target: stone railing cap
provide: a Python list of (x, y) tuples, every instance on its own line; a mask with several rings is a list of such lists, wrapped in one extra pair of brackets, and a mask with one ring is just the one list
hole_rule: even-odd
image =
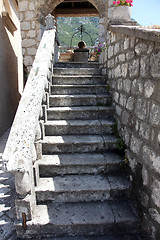
[(147, 40), (152, 41), (160, 42), (160, 29), (154, 29), (148, 28), (137, 26), (132, 26), (116, 25), (110, 25), (109, 27), (108, 25), (108, 30), (109, 30), (116, 33), (128, 35), (130, 36), (139, 38)]

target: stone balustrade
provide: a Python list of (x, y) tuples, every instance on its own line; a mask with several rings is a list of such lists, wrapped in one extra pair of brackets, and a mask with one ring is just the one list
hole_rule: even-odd
[(113, 95), (114, 104), (116, 111), (116, 116), (119, 131), (125, 143), (127, 151), (127, 156), (131, 170), (132, 170), (131, 179), (133, 179), (133, 198), (139, 208), (142, 218), (142, 226), (150, 235), (149, 239), (159, 240), (160, 230), (159, 226), (160, 222), (160, 154), (159, 150), (160, 142), (160, 97), (159, 93), (160, 87), (160, 30), (149, 29), (133, 26), (111, 25), (108, 30), (107, 37), (107, 49), (100, 55), (100, 62), (103, 74), (107, 75), (110, 88)]
[(22, 214), (28, 220), (32, 219), (32, 215), (34, 211), (36, 205), (35, 196), (35, 189), (34, 163), (40, 156), (40, 147), (39, 140), (42, 139), (41, 123), (40, 119), (42, 118), (43, 112), (43, 102), (46, 101), (46, 92), (49, 91), (49, 85), (52, 78), (52, 71), (53, 57), (55, 50), (55, 38), (56, 30), (57, 29), (53, 28), (45, 31), (36, 54), (34, 62), (31, 70), (15, 117), (8, 140), (6, 146), (5, 150), (3, 155), (4, 167), (6, 171), (15, 173), (15, 179), (16, 191), (18, 196), (16, 200), (16, 205), (17, 219), (22, 219)]

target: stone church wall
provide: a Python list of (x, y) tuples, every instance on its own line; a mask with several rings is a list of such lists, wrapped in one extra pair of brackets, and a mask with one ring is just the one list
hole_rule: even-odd
[(116, 109), (116, 117), (120, 133), (126, 145), (128, 161), (131, 169), (132, 169), (133, 191), (132, 195), (138, 204), (139, 212), (141, 212), (142, 222), (142, 226), (149, 234), (151, 239), (158, 240), (160, 235), (160, 230), (159, 226), (160, 222), (160, 156), (159, 152), (160, 146), (160, 39), (159, 37), (160, 31), (143, 29), (135, 27), (119, 26), (110, 26), (107, 37), (108, 41), (106, 50), (101, 54), (100, 61), (103, 73), (105, 76), (107, 73), (108, 83), (112, 92), (114, 105)]

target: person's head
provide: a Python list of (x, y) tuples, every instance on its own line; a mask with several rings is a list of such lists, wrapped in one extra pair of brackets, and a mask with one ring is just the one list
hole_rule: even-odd
[(80, 41), (78, 44), (78, 47), (81, 48), (85, 48), (86, 45), (84, 41)]

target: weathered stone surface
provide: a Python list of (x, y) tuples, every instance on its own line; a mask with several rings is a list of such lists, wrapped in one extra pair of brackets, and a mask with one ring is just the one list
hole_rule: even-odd
[(121, 77), (121, 66), (119, 64), (114, 70), (115, 75), (116, 79), (117, 77)]
[(119, 62), (124, 62), (125, 60), (125, 54), (120, 54), (119, 57)]
[(125, 107), (126, 105), (126, 95), (122, 94), (120, 94), (119, 102), (121, 106)]
[(152, 208), (150, 208), (149, 211), (152, 218), (159, 224), (160, 224), (160, 214), (156, 209)]
[(129, 75), (131, 78), (136, 76), (137, 74), (138, 76), (139, 70), (139, 64), (140, 66), (139, 61), (138, 59), (134, 59), (130, 64), (129, 73)]
[(19, 7), (20, 11), (24, 12), (25, 11), (28, 9), (28, 2), (26, 1), (20, 1), (19, 3)]
[(158, 208), (160, 205), (160, 197), (159, 199), (160, 191), (160, 181), (156, 180), (154, 180), (152, 184), (152, 196), (151, 194), (153, 202), (157, 205)]
[[(27, 51), (28, 55), (35, 56), (34, 55), (36, 54), (37, 50), (38, 49), (31, 47), (33, 48), (27, 48)], [(25, 56), (25, 60), (26, 62), (26, 58)], [(29, 57), (30, 56), (28, 56), (28, 57)], [(30, 60), (29, 59), (29, 61), (30, 61)], [(32, 62), (32, 61), (31, 60), (31, 62)], [(27, 65), (28, 65), (28, 64), (27, 63)]]
[(136, 112), (135, 113), (139, 119), (140, 118), (142, 120), (146, 118), (147, 110), (147, 106), (146, 102), (141, 99), (138, 99), (136, 103)]
[(129, 97), (127, 101), (126, 108), (129, 110), (133, 110), (134, 105), (135, 101), (136, 100), (132, 97)]
[(123, 111), (122, 114), (122, 121), (124, 125), (128, 125), (129, 121), (129, 115), (128, 111)]
[(32, 11), (29, 11), (25, 12), (25, 20), (28, 21), (32, 20), (34, 17), (34, 12)]
[(148, 48), (146, 44), (144, 43), (138, 43), (135, 47), (135, 51), (137, 55), (141, 55), (142, 53), (146, 53)]
[(35, 10), (35, 6), (34, 2), (30, 2), (29, 5), (29, 10)]
[(140, 60), (140, 76), (145, 77), (147, 78), (149, 74), (149, 60), (148, 56), (143, 56)]
[(36, 43), (37, 42), (33, 39), (27, 39), (23, 41), (22, 46), (25, 47), (30, 47), (35, 45)]
[(143, 149), (143, 159), (145, 162), (145, 164), (150, 166), (155, 172), (159, 173), (160, 169), (160, 156), (158, 155), (152, 150), (146, 146), (144, 146)]
[(126, 63), (124, 64), (122, 64), (121, 71), (122, 71), (121, 74), (122, 77), (126, 78), (128, 70), (128, 64)]
[(149, 182), (149, 177), (148, 176), (149, 172), (146, 170), (144, 166), (143, 165), (142, 172), (143, 185), (147, 186)]
[(36, 31), (34, 30), (30, 30), (29, 32), (28, 30), (27, 36), (31, 38), (34, 38), (36, 35)]
[(145, 96), (146, 98), (150, 98), (154, 92), (155, 88), (155, 87), (154, 83), (149, 80), (145, 82), (144, 86), (144, 90)]
[(149, 124), (146, 124), (142, 122), (140, 125), (139, 131), (139, 135), (143, 138), (149, 140), (150, 133), (150, 129), (148, 125)]
[(129, 60), (134, 58), (135, 54), (135, 52), (133, 51), (128, 51), (126, 54), (126, 59)]
[(132, 152), (138, 155), (140, 152), (142, 144), (142, 141), (133, 135), (132, 134), (130, 146), (131, 151), (134, 151)]
[(153, 103), (151, 107), (150, 116), (150, 121), (153, 125), (157, 125), (160, 124), (160, 105), (156, 104)]
[(124, 50), (128, 49), (129, 47), (129, 38), (125, 38), (124, 41)]
[(140, 94), (138, 93), (142, 93), (143, 89), (143, 85), (142, 81), (141, 81), (138, 79), (134, 79), (132, 82), (132, 93), (138, 95)]
[[(160, 204), (158, 199), (160, 184), (159, 185), (160, 180), (159, 176), (160, 172), (160, 161), (159, 152), (160, 135), (159, 131), (160, 121), (160, 105), (159, 90), (160, 66), (159, 62), (160, 56), (160, 47), (159, 30), (142, 29), (138, 27), (117, 25), (112, 25), (108, 27), (110, 31), (107, 37), (109, 44), (112, 40), (112, 45), (114, 49), (112, 59), (114, 59), (114, 65), (109, 64), (108, 78), (112, 89), (114, 100), (114, 105), (116, 109), (116, 116), (121, 134), (128, 148), (128, 158), (132, 171), (137, 174), (138, 169), (142, 167), (142, 171), (139, 169), (138, 178), (141, 176), (143, 181), (143, 186), (141, 190), (138, 187), (137, 192), (142, 205), (142, 210), (145, 209), (144, 218), (145, 230), (147, 228), (151, 239), (158, 240), (160, 232), (158, 228), (159, 220), (158, 210)], [(126, 73), (123, 72), (122, 63), (128, 64), (127, 71)], [(149, 211), (145, 215), (146, 209), (153, 204)], [(122, 98), (126, 94), (126, 105)], [(151, 187), (153, 177), (155, 180)], [(158, 208), (155, 209), (154, 201)], [(135, 184), (137, 184), (137, 180), (135, 177)], [(152, 197), (150, 192), (152, 189)]]
[(28, 56), (24, 57), (24, 64), (26, 65), (30, 65), (31, 66), (33, 62), (33, 61), (32, 57)]
[[(22, 22), (21, 25), (21, 30), (30, 30), (30, 22)], [(23, 41), (22, 44), (23, 46)]]
[(114, 55), (118, 54), (119, 53), (120, 45), (119, 43), (116, 43), (114, 47)]
[(152, 77), (159, 78), (160, 76), (160, 51), (156, 54), (153, 53), (150, 60), (151, 72)]
[(121, 116), (122, 110), (123, 109), (118, 106), (116, 106), (116, 112), (118, 116)]
[(113, 46), (109, 46), (108, 49), (108, 58), (110, 59), (113, 55)]

